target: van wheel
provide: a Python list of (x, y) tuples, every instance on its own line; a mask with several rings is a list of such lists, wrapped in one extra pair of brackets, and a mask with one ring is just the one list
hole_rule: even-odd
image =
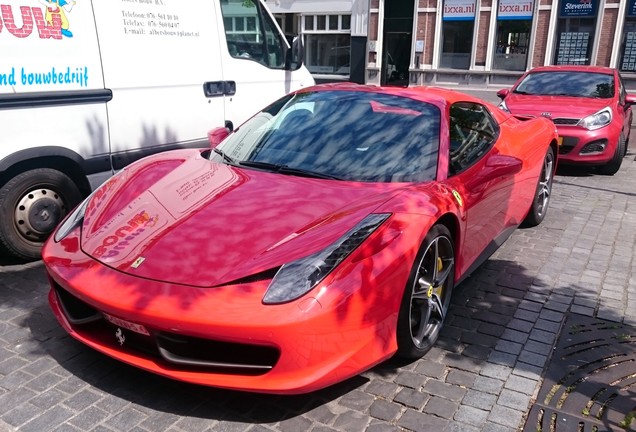
[(81, 201), (82, 196), (78, 188), (70, 178), (60, 171), (47, 168), (40, 168), (24, 172), (13, 178), (0, 188), (0, 219), (7, 222), (0, 223), (0, 250), (23, 260), (40, 260), (41, 248), (44, 242), (64, 216)]
[(626, 152), (626, 139), (622, 133), (619, 138), (615, 152), (611, 160), (607, 164), (600, 167), (599, 170), (600, 173), (606, 175), (613, 175), (618, 172), (622, 163), (623, 158)]
[(398, 317), (397, 330), (397, 356), (407, 359), (416, 359), (421, 357), (431, 348), (438, 338), (448, 310), (454, 283), (455, 259), (452, 238), (448, 229), (442, 225), (434, 225), (427, 234), (419, 251), (412, 269), (404, 292)]

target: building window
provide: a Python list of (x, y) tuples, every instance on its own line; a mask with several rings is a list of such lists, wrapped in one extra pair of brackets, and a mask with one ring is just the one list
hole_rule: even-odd
[(342, 30), (350, 30), (351, 28), (351, 16), (347, 15), (343, 15), (342, 17), (341, 15), (341, 26)]
[(475, 0), (444, 0), (442, 31), (442, 46), (440, 62), (440, 67), (445, 68), (469, 69), (472, 51), (476, 5)]
[(324, 74), (348, 76), (350, 71), (350, 15), (304, 15), (302, 18), (305, 41), (305, 63), (310, 72), (317, 74)]
[(625, 23), (623, 31), (621, 48), (621, 61), (619, 65), (620, 70), (624, 72), (636, 72), (636, 0), (630, 0), (628, 4)]
[(586, 1), (576, 0), (560, 0), (557, 42), (555, 53), (554, 64), (559, 65), (565, 65), (569, 64), (580, 65), (589, 65), (591, 62), (591, 52), (594, 41), (598, 4), (598, 0), (590, 0)]
[(532, 20), (534, 0), (500, 0), (499, 4), (497, 22), (497, 44), (495, 52), (493, 65), (494, 69), (522, 71), (526, 69), (528, 53), (530, 42), (530, 35)]
[(303, 17), (304, 21), (304, 29), (307, 31), (311, 31), (315, 30), (314, 23), (314, 16), (310, 16), (312, 15)]

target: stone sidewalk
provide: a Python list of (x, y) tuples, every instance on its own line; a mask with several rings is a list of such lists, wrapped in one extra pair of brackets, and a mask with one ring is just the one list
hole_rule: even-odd
[(439, 343), (421, 360), (408, 364), (388, 362), (334, 387), (308, 395), (290, 397), (247, 394), (173, 382), (115, 362), (74, 341), (61, 330), (45, 302), (48, 288), (41, 261), (22, 266), (0, 259), (0, 431), (255, 431), (460, 431), (511, 432), (521, 429), (540, 387), (552, 351), (567, 316), (577, 314), (636, 325), (636, 262), (633, 255), (636, 238), (636, 165), (632, 149), (615, 177), (600, 176), (589, 170), (559, 169), (547, 218), (538, 228), (518, 230), (478, 271), (456, 288), (448, 320)]

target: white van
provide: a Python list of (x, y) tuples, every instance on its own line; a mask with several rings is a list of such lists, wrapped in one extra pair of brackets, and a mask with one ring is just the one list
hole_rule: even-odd
[(62, 217), (96, 186), (115, 171), (146, 155), (173, 148), (206, 146), (206, 131), (218, 126), (238, 126), (250, 115), (285, 93), (314, 84), (312, 76), (302, 64), (302, 43), (291, 48), (262, 0), (1, 0), (0, 5), (0, 250), (22, 259), (38, 259), (41, 245)]

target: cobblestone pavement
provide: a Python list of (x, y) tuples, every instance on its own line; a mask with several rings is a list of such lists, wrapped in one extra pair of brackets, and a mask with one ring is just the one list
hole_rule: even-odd
[(5, 260), (0, 263), (0, 430), (41, 431), (322, 431), (484, 431), (491, 432), (520, 430), (541, 383), (542, 373), (568, 312), (636, 324), (636, 261), (633, 254), (636, 235), (636, 163), (630, 151), (619, 173), (612, 177), (596, 175), (593, 170), (559, 170), (547, 219), (538, 228), (519, 230), (477, 271), (456, 289), (446, 327), (438, 344), (423, 359), (406, 365), (390, 361), (344, 383), (310, 395), (288, 397), (247, 394), (178, 383), (120, 364), (78, 343), (62, 332), (46, 303), (47, 283), (41, 262), (18, 265)]

